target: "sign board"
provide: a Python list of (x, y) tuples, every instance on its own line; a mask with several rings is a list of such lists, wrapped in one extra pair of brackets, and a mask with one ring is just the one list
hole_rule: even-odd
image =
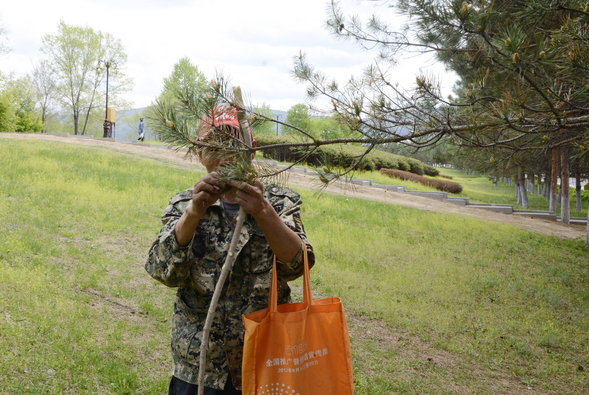
[(112, 108), (108, 108), (107, 111), (107, 119), (111, 122), (116, 122), (116, 109)]

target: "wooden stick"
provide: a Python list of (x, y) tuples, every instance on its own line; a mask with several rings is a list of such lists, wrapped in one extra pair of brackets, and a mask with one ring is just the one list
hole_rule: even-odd
[[(200, 350), (199, 374), (198, 379), (198, 395), (204, 395), (204, 380), (206, 365), (206, 359), (208, 351), (209, 337), (213, 319), (219, 299), (227, 277), (232, 269), (236, 257), (235, 252), (237, 244), (246, 215), (244, 209), (240, 207), (236, 223), (229, 250), (218, 281), (215, 287), (214, 293), (210, 304), (205, 322)], [(236, 104), (238, 107), (237, 114), (240, 126), (240, 132), (242, 140), (250, 149), (252, 146), (252, 141), (250, 128), (245, 114), (243, 101), (240, 87), (234, 87), (234, 93)], [(251, 161), (251, 153), (247, 152), (246, 160)], [(231, 374), (228, 380), (232, 380)]]

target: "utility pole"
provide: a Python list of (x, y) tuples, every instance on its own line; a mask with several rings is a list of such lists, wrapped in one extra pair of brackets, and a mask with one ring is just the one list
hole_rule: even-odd
[[(276, 115), (275, 118), (278, 121), (282, 121), (283, 119), (284, 118), (280, 115)], [(278, 137), (279, 129), (279, 124), (277, 121), (276, 126), (276, 134)]]
[(108, 92), (109, 74), (109, 70), (112, 65), (116, 71), (117, 69), (117, 62), (113, 60), (100, 60), (97, 68), (98, 72), (101, 72), (103, 68), (106, 68), (106, 99), (105, 118), (104, 125), (103, 123), (104, 129), (103, 138), (111, 137), (111, 123), (108, 118)]

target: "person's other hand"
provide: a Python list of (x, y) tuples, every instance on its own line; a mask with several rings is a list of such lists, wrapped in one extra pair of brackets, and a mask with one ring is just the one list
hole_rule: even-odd
[(192, 213), (198, 215), (200, 218), (204, 214), (208, 207), (215, 203), (220, 198), (222, 189), (226, 186), (219, 181), (218, 175), (215, 171), (201, 178), (194, 186), (192, 202)]
[(245, 212), (254, 216), (255, 217), (263, 213), (264, 210), (269, 206), (269, 202), (264, 197), (264, 188), (262, 182), (257, 180), (250, 184), (243, 182), (233, 180), (227, 184), (235, 188), (235, 201), (243, 208)]

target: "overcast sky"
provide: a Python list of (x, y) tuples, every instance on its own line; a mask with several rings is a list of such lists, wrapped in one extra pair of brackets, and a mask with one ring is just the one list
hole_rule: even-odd
[[(292, 80), (293, 57), (302, 51), (307, 53), (310, 65), (342, 81), (359, 72), (375, 57), (376, 52), (367, 52), (350, 42), (336, 40), (324, 29), (327, 2), (323, 0), (282, 1), (278, 0), (199, 0), (5, 0), (0, 3), (0, 26), (6, 30), (12, 52), (0, 57), (0, 71), (21, 74), (30, 73), (35, 63), (39, 61), (41, 39), (44, 34), (56, 34), (60, 19), (70, 25), (86, 26), (111, 34), (122, 41), (128, 55), (126, 73), (134, 78), (134, 89), (126, 98), (134, 103), (134, 108), (144, 107), (150, 104), (161, 91), (163, 78), (170, 74), (175, 63), (186, 56), (210, 78), (220, 69), (229, 77), (234, 85), (239, 85), (254, 104), (268, 103), (274, 110), (287, 110), (294, 104), (305, 102), (305, 87)], [(427, 58), (415, 58), (404, 62), (394, 70), (394, 81), (403, 84), (413, 83), (420, 68), (426, 68), (443, 79), (445, 95), (449, 93), (454, 81), (453, 75), (444, 73), (442, 66)], [(395, 18), (392, 10), (377, 3), (354, 0), (343, 0), (340, 5), (345, 12), (368, 16), (376, 12), (389, 19)]]

